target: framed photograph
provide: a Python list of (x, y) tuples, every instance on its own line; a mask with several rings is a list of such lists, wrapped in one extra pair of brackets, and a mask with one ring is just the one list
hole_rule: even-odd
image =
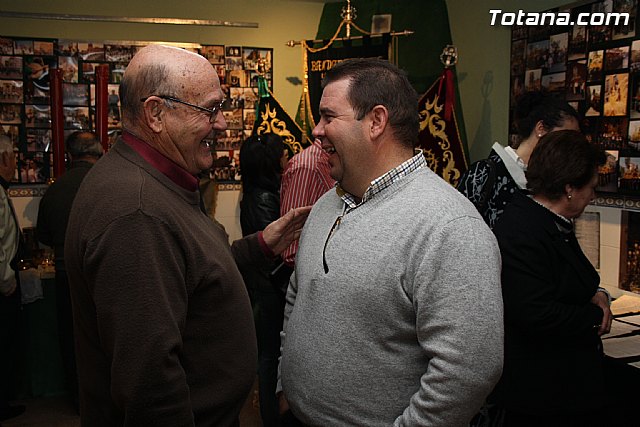
[(59, 56), (58, 59), (59, 68), (62, 70), (63, 81), (69, 83), (78, 83), (78, 58), (71, 56)]
[(226, 78), (226, 83), (231, 87), (248, 87), (249, 85), (248, 71), (240, 70), (233, 70), (227, 71)]
[(602, 79), (603, 66), (604, 52), (603, 50), (598, 50), (596, 51), (590, 51), (588, 58), (588, 81), (601, 81)]
[(528, 35), (528, 27), (524, 25), (514, 25), (512, 28), (512, 40), (515, 40), (526, 39)]
[(25, 123), (26, 127), (40, 127), (51, 128), (51, 109), (49, 105), (25, 105)]
[(559, 34), (550, 36), (549, 45), (549, 50), (547, 60), (547, 67), (549, 73), (557, 73), (566, 70), (566, 66), (568, 43), (568, 33)]
[(4, 37), (0, 37), (0, 54), (5, 55), (13, 55), (14, 53), (14, 46), (13, 39)]
[(640, 71), (640, 40), (636, 40), (632, 42), (631, 46), (630, 59), (630, 63), (629, 67), (632, 72)]
[(597, 143), (604, 149), (621, 150), (627, 147), (625, 142), (628, 136), (628, 128), (629, 120), (625, 117), (608, 117), (602, 119), (600, 122), (598, 134), (599, 139)]
[(34, 47), (33, 40), (26, 40), (14, 39), (14, 45), (13, 49), (15, 54), (20, 55), (34, 55)]
[(629, 13), (629, 21), (616, 26), (612, 26), (612, 39), (615, 40), (635, 37), (636, 33), (637, 0), (613, 0), (613, 12), (618, 13)]
[(629, 115), (631, 119), (640, 119), (640, 74), (636, 73), (631, 75), (630, 92), (630, 108)]
[(628, 144), (628, 147), (640, 153), (640, 120), (631, 120), (629, 123)]
[(24, 90), (24, 102), (35, 104), (50, 104), (50, 94), (48, 88), (38, 85), (34, 80), (30, 80), (26, 82)]
[(15, 150), (19, 149), (19, 126), (15, 125), (0, 124), (0, 135), (4, 135), (10, 138), (13, 144)]
[(127, 67), (128, 63), (110, 63), (110, 83), (114, 84), (118, 84), (121, 82)]
[(588, 117), (601, 116), (602, 110), (601, 85), (591, 85), (587, 87), (586, 96), (586, 110), (584, 115)]
[(604, 93), (604, 116), (625, 116), (627, 113), (628, 85), (628, 74), (624, 73), (625, 74), (614, 74), (605, 76)]
[[(605, 43), (612, 39), (612, 33), (611, 26), (603, 25), (595, 25), (590, 28), (589, 35), (589, 41), (590, 45)], [(603, 0), (592, 3), (592, 7), (591, 14), (608, 14), (613, 12), (613, 0)]]
[(239, 150), (242, 140), (242, 133), (238, 130), (230, 130), (228, 129), (218, 136), (215, 147), (216, 147), (216, 150)]
[(561, 73), (549, 74), (542, 76), (541, 84), (543, 89), (549, 92), (564, 92), (566, 89), (566, 72)]
[(225, 65), (214, 65), (214, 69), (215, 69), (219, 79), (221, 83), (225, 82), (226, 80), (226, 69)]
[[(50, 154), (42, 151), (38, 152), (21, 152), (18, 159), (19, 181), (24, 184), (39, 183), (45, 183), (50, 176), (51, 158)], [(27, 140), (28, 142), (33, 140), (35, 134), (27, 134)], [(32, 130), (32, 132), (38, 132), (41, 130)]]
[(88, 85), (84, 84), (77, 84), (63, 83), (63, 105), (70, 106), (89, 106), (89, 90)]
[(568, 63), (566, 100), (572, 101), (585, 99), (585, 92), (587, 72), (586, 60), (577, 61)]
[(101, 42), (78, 42), (78, 53), (80, 57), (83, 61), (105, 61), (104, 44)]
[(206, 58), (211, 64), (216, 65), (220, 65), (225, 64), (225, 47), (222, 45), (209, 45), (207, 46), (202, 46), (200, 50), (200, 54)]
[(513, 76), (520, 75), (524, 74), (526, 61), (526, 48), (526, 40), (518, 40), (512, 42), (511, 49), (511, 75)]
[(65, 129), (84, 130), (91, 130), (89, 112), (89, 107), (63, 107), (65, 123), (64, 127)]
[(5, 79), (22, 79), (23, 75), (23, 61), (22, 57), (18, 56), (0, 56), (0, 78)]
[(230, 150), (226, 151), (215, 151), (215, 157), (212, 169), (212, 174), (216, 181), (221, 182), (236, 181), (236, 174), (239, 180), (239, 174), (237, 174), (239, 163), (239, 150)]
[(542, 69), (536, 69), (534, 70), (527, 70), (525, 76), (525, 91), (530, 92), (534, 91), (538, 91), (541, 89)]
[(5, 124), (22, 124), (22, 116), (21, 112), (22, 106), (14, 104), (0, 104), (0, 123)]
[(568, 48), (568, 60), (574, 60), (586, 58), (587, 38), (587, 27), (585, 26), (574, 25), (572, 28), (570, 35), (571, 35)]
[(611, 48), (606, 50), (605, 55), (605, 71), (608, 71), (621, 69), (628, 68), (629, 58), (629, 46), (620, 46), (622, 47)]
[(241, 57), (242, 55), (242, 48), (239, 46), (226, 46), (225, 51), (225, 56), (228, 57)]
[(256, 120), (256, 110), (252, 109), (244, 109), (243, 112), (243, 129), (246, 130), (252, 130)]
[(133, 56), (134, 53), (132, 47), (128, 45), (118, 45), (108, 44), (104, 46), (105, 58), (106, 61), (115, 62), (129, 62)]
[[(27, 151), (32, 152), (49, 151), (51, 150), (52, 134), (50, 129), (27, 129)], [(29, 182), (37, 182), (33, 181), (29, 180)]]
[(527, 69), (541, 69), (547, 67), (549, 47), (549, 40), (542, 40), (542, 41), (531, 43), (527, 45), (527, 56), (526, 65)]
[(238, 108), (230, 111), (223, 111), (223, 113), (228, 129), (243, 130), (243, 119), (242, 108)]
[(244, 88), (243, 91), (242, 96), (244, 99), (244, 107), (247, 108), (251, 109), (258, 101), (258, 96), (257, 89), (253, 88)]
[(0, 80), (0, 103), (22, 103), (24, 98), (23, 87), (23, 82), (20, 80)]
[(371, 34), (391, 33), (391, 28), (392, 14), (380, 14), (378, 15), (373, 15), (371, 19)]
[(619, 158), (619, 189), (623, 192), (636, 192), (640, 191), (640, 174), (639, 170), (640, 164), (640, 157), (635, 157), (625, 156)]
[(34, 49), (33, 50), (34, 55), (39, 55), (50, 56), (54, 55), (54, 45), (53, 41), (37, 41), (37, 40), (33, 42)]
[(232, 109), (244, 108), (244, 92), (243, 88), (230, 87), (230, 95), (229, 97), (231, 110)]
[(108, 117), (109, 127), (119, 127), (121, 119), (120, 106), (119, 89), (119, 85), (113, 84), (108, 84), (108, 96), (107, 100), (108, 104)]
[(249, 47), (243, 47), (242, 53), (243, 65), (244, 70), (254, 70), (262, 73), (266, 73), (272, 71), (272, 61), (273, 49), (265, 49)]
[(73, 40), (58, 39), (57, 47), (55, 51), (56, 55), (63, 56), (78, 56), (78, 42)]

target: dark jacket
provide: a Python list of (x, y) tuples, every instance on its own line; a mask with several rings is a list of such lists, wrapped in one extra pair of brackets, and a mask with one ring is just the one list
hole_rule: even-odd
[(241, 212), (240, 219), (243, 236), (249, 235), (262, 230), (270, 223), (278, 219), (280, 215), (280, 197), (278, 193), (255, 187), (252, 191), (244, 192), (240, 205)]
[[(499, 403), (509, 409), (527, 413), (570, 413), (591, 410), (602, 406), (603, 376), (603, 358), (601, 341), (596, 332), (603, 315), (602, 310), (590, 302), (598, 288), (599, 276), (580, 248), (570, 224), (523, 194), (516, 192), (494, 229), (502, 255), (502, 282), (505, 311), (505, 359), (503, 375), (495, 393)], [(568, 228), (560, 229), (558, 224)]]

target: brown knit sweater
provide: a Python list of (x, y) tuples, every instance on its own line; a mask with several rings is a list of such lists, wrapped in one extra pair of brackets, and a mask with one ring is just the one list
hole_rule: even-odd
[(257, 355), (255, 334), (248, 296), (236, 263), (265, 261), (255, 234), (229, 246), (225, 231), (200, 211), (198, 192), (187, 191), (156, 170), (123, 141), (119, 141), (92, 169), (83, 182), (73, 206), (68, 226), (65, 251), (72, 296), (80, 392), (82, 425), (87, 426), (225, 426), (234, 424), (255, 376)]

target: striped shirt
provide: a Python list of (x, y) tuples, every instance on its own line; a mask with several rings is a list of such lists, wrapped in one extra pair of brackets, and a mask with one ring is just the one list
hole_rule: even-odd
[[(319, 141), (315, 141), (313, 144), (291, 158), (283, 174), (281, 182), (281, 215), (285, 214), (290, 210), (294, 208), (313, 205), (324, 193), (334, 187), (335, 182), (330, 175), (330, 167), (328, 163), (328, 154), (322, 149)], [(289, 266), (293, 267), (298, 246), (297, 239), (282, 254), (283, 261)]]

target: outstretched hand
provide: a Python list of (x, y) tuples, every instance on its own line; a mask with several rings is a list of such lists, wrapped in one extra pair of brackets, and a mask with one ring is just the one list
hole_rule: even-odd
[(608, 297), (604, 292), (597, 291), (593, 297), (592, 296), (591, 302), (599, 307), (603, 310), (603, 317), (600, 325), (598, 329), (598, 335), (601, 336), (610, 332), (612, 322), (613, 318), (612, 313), (609, 306)]
[(273, 253), (277, 255), (281, 254), (291, 243), (299, 238), (305, 222), (311, 210), (311, 206), (292, 209), (277, 220), (269, 224), (263, 231), (263, 238), (266, 244)]

